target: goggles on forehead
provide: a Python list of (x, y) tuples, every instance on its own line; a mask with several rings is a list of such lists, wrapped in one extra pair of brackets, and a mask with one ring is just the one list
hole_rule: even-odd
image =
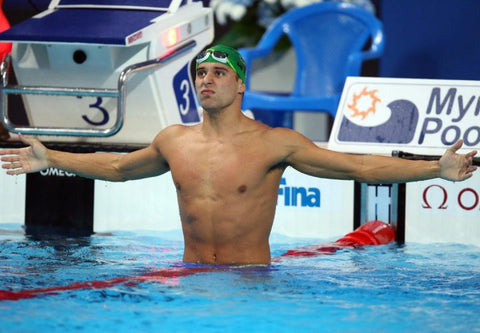
[(197, 64), (199, 64), (207, 60), (210, 55), (213, 59), (222, 63), (228, 63), (228, 54), (224, 52), (217, 50), (205, 50), (207, 51), (203, 51), (197, 56), (196, 60)]
[(215, 48), (221, 47), (225, 49), (229, 47), (223, 46), (215, 46), (217, 47), (207, 49), (207, 50), (201, 52), (196, 58), (196, 67), (198, 68), (199, 65), (204, 62), (215, 62), (227, 65), (229, 67), (234, 70), (242, 81), (245, 82), (245, 73), (246, 67), (243, 59), (237, 51), (233, 49), (231, 53), (223, 51)]

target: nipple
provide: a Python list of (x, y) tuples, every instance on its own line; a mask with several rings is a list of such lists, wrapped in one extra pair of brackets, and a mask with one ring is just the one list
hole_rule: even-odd
[(246, 185), (242, 185), (238, 188), (238, 192), (241, 193), (242, 193), (246, 192), (247, 188), (247, 187)]

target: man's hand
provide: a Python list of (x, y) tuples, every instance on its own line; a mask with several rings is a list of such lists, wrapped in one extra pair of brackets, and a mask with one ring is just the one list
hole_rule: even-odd
[(464, 180), (471, 177), (473, 172), (477, 169), (477, 166), (473, 165), (473, 158), (477, 153), (477, 151), (472, 151), (466, 154), (462, 155), (455, 153), (463, 146), (463, 141), (459, 139), (452, 147), (448, 148), (440, 159), (439, 162), (441, 168), (440, 173), (440, 177), (447, 180), (457, 181)]
[(27, 137), (20, 135), (19, 136), (22, 142), (28, 145), (28, 147), (17, 149), (10, 149), (0, 150), (2, 165), (2, 169), (8, 169), (7, 174), (12, 175), (16, 175), (26, 173), (32, 173), (48, 168), (47, 153), (47, 149), (40, 141), (33, 137)]

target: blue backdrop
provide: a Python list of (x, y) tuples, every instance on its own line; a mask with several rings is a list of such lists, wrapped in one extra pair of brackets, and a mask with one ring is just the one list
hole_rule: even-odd
[(401, 77), (447, 79), (461, 79), (476, 80), (480, 79), (480, 31), (479, 27), (480, 17), (480, 0), (383, 0), (380, 4), (380, 17), (384, 24), (386, 39), (386, 47), (380, 63), (379, 72), (380, 76), (389, 77)]

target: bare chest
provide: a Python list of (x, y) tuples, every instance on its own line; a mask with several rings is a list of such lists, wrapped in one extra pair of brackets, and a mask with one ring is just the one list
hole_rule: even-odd
[(169, 163), (173, 179), (178, 190), (185, 191), (189, 193), (196, 193), (200, 192), (206, 195), (219, 195), (233, 193), (241, 194), (259, 187), (264, 183), (274, 163), (274, 158), (262, 147), (251, 147), (243, 145), (228, 144), (210, 145), (195, 145), (177, 152), (174, 156), (169, 157)]

